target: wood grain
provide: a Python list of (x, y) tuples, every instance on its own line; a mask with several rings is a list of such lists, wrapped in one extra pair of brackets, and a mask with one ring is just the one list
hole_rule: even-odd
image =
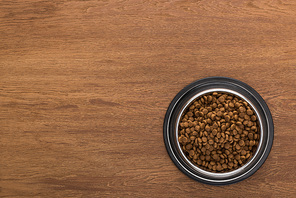
[[(0, 197), (183, 197), (296, 197), (296, 135), (295, 131), (296, 125), (296, 2), (292, 0), (206, 0), (152, 1), (124, 0), (120, 1), (106, 0), (99, 1), (20, 0), (16, 1), (2, 0), (0, 4), (0, 186)], [(162, 127), (165, 112), (171, 100), (186, 85), (194, 81), (209, 76), (225, 76), (235, 78), (245, 82), (257, 90), (269, 105), (274, 120), (275, 136), (273, 148), (266, 162), (253, 176), (242, 182), (229, 186), (217, 187), (201, 184), (187, 177), (178, 170), (169, 158), (163, 142)]]

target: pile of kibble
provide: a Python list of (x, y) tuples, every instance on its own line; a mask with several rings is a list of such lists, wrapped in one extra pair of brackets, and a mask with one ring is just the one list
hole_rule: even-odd
[(181, 117), (178, 130), (178, 139), (181, 147), (186, 156), (192, 163), (205, 170), (212, 172), (229, 172), (242, 166), (252, 157), (256, 150), (259, 142), (259, 131), (260, 133), (259, 123), (256, 115), (250, 105), (244, 100), (232, 94), (220, 92), (213, 92), (201, 96), (193, 101), (184, 112)]

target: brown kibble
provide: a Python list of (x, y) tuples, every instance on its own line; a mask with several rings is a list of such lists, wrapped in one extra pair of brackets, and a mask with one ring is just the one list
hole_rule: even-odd
[(257, 132), (257, 127), (256, 126), (252, 126), (251, 129), (252, 131)]
[(190, 156), (193, 156), (194, 154), (194, 150), (190, 150), (189, 153)]
[(202, 161), (205, 160), (205, 156), (203, 155), (201, 155), (200, 158)]
[(202, 147), (201, 150), (204, 154), (206, 150), (206, 148), (204, 147)]
[(247, 163), (256, 150), (259, 143), (260, 135), (260, 130), (256, 115), (250, 105), (245, 101), (237, 96), (228, 93), (218, 92), (203, 95), (193, 101), (183, 113), (179, 123), (178, 124), (178, 141), (182, 149), (189, 160), (197, 166), (207, 171), (218, 172), (228, 172), (240, 167)]
[(208, 101), (211, 102), (212, 100), (212, 96), (208, 96)]
[(252, 140), (253, 140), (253, 133), (249, 133), (248, 136), (249, 139)]
[(239, 106), (239, 112), (241, 112), (242, 113), (246, 111), (246, 109), (245, 108), (241, 106), (240, 108)]
[(228, 165), (231, 169), (232, 168), (234, 164), (232, 163), (234, 162), (229, 162)]
[(213, 120), (214, 121), (216, 117), (216, 115), (215, 114), (211, 114), (211, 120)]
[(217, 116), (221, 117), (223, 114), (221, 111), (218, 111), (217, 114)]
[(236, 102), (235, 105), (236, 108), (238, 108), (242, 105), (238, 102)]
[(205, 116), (208, 112), (208, 110), (207, 109), (203, 109), (203, 111), (202, 111)]
[(225, 97), (224, 96), (220, 96), (218, 99), (220, 103), (223, 103), (225, 101)]
[(186, 147), (187, 150), (189, 150), (193, 147), (192, 144), (187, 144)]
[(185, 138), (184, 135), (181, 140), (181, 143), (184, 143), (182, 144), (187, 143), (188, 140), (186, 136)]
[(208, 133), (210, 130), (210, 129), (209, 125), (206, 125), (205, 129)]
[(195, 130), (198, 131), (200, 131), (200, 126), (198, 124), (196, 127), (195, 125)]
[(240, 140), (239, 142), (239, 146), (243, 147), (245, 144), (243, 140)]
[(203, 123), (201, 123), (200, 126), (201, 129), (204, 129), (205, 128), (205, 124)]
[(229, 104), (229, 107), (233, 108), (234, 106), (234, 105), (231, 101)]
[(218, 171), (221, 171), (222, 169), (222, 167), (219, 163), (216, 168), (217, 168)]
[(196, 138), (195, 136), (190, 136), (190, 140), (194, 141)]
[(232, 124), (230, 128), (232, 130), (234, 130), (236, 128), (235, 124)]
[(215, 141), (214, 146), (214, 148), (217, 148), (217, 143)]
[(202, 137), (202, 141), (205, 142), (207, 142), (207, 138), (206, 137)]
[(221, 138), (221, 133), (218, 133), (217, 136), (217, 138)]
[(213, 121), (209, 118), (206, 120), (208, 124), (211, 124), (212, 122)]
[(224, 146), (225, 149), (229, 149), (230, 145), (229, 143), (226, 143)]
[(258, 138), (258, 134), (254, 134), (254, 139), (257, 140)]
[(199, 157), (195, 154), (193, 157), (194, 160), (195, 158), (195, 160)]
[(216, 154), (214, 154), (213, 157), (214, 160), (217, 160), (219, 156)]
[(249, 116), (253, 114), (253, 111), (249, 109), (247, 111), (247, 115), (249, 115)]
[(227, 167), (227, 165), (226, 164), (222, 164), (223, 169), (226, 169)]
[(193, 114), (192, 112), (188, 112), (187, 114), (190, 118), (191, 116), (192, 118)]

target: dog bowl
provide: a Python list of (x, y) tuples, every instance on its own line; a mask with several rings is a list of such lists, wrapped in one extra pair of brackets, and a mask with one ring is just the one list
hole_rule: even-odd
[[(164, 134), (164, 140), (166, 148), (170, 157), (176, 166), (186, 175), (193, 179), (206, 184), (215, 185), (226, 185), (235, 183), (244, 180), (256, 172), (266, 160), (270, 152), (273, 141), (274, 130), (272, 117), (267, 105), (259, 94), (252, 88), (246, 84), (235, 79), (223, 77), (209, 77), (197, 81), (187, 86), (177, 94), (169, 106), (165, 116), (163, 132)], [(255, 112), (259, 122), (260, 128), (260, 140), (256, 151), (252, 158), (248, 162), (238, 169), (229, 172), (221, 173), (215, 173), (204, 170), (195, 165), (189, 161), (183, 152), (178, 141), (178, 129), (181, 116), (191, 102), (200, 96), (212, 92), (223, 92), (235, 95), (243, 99), (248, 102)]]

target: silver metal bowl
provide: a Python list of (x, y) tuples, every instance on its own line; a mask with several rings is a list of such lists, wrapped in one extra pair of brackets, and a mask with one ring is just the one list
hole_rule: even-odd
[[(189, 85), (179, 92), (175, 98), (174, 98), (169, 107), (166, 114), (164, 124), (164, 141), (168, 152), (175, 165), (185, 174), (194, 179), (203, 183), (215, 185), (225, 185), (235, 183), (245, 179), (255, 173), (265, 161), (271, 149), (273, 140), (273, 124), (270, 112), (266, 104), (262, 98), (254, 89), (242, 82), (234, 79), (222, 77), (210, 77), (195, 82)], [(249, 103), (257, 115), (260, 127), (260, 140), (255, 153), (249, 161), (241, 167), (233, 171), (222, 173), (215, 173), (204, 170), (193, 164), (184, 154), (178, 141), (178, 129), (180, 120), (183, 113), (191, 103), (193, 101), (200, 96), (211, 92), (221, 92), (230, 93), (240, 97)]]

